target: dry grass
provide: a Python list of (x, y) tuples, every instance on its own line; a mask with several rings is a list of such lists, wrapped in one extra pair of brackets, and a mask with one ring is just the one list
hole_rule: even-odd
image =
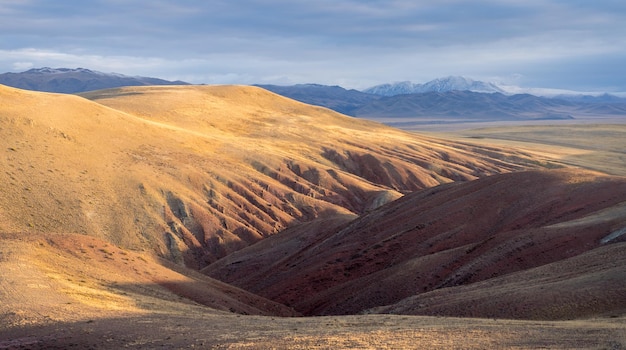
[(0, 150), (7, 156), (0, 158), (0, 231), (72, 232), (91, 235), (128, 248), (154, 251), (174, 261), (198, 268), (295, 224), (321, 217), (361, 213), (399, 197), (405, 192), (456, 180), (467, 180), (490, 174), (538, 166), (533, 158), (515, 151), (487, 149), (418, 136), (373, 123), (343, 116), (326, 109), (305, 105), (256, 88), (224, 86), (186, 86), (182, 87), (136, 87), (102, 91), (88, 94), (95, 102), (76, 96), (32, 92), (0, 87)]
[(570, 322), (537, 322), (502, 320), (468, 319), (380, 315), (307, 318), (261, 318), (250, 316), (218, 315), (193, 313), (182, 315), (153, 313), (137, 317), (99, 319), (17, 330), (12, 339), (0, 331), (0, 347), (38, 349), (61, 348), (92, 349), (126, 348), (135, 349), (162, 348), (180, 349), (187, 348), (245, 349), (422, 349), (536, 349), (540, 348), (561, 349), (619, 349), (626, 345), (624, 319), (599, 319)]
[(626, 125), (620, 124), (581, 124), (579, 125), (544, 125), (500, 127), (486, 128), (462, 131), (455, 135), (447, 134), (443, 136), (453, 140), (464, 139), (469, 142), (482, 145), (491, 145), (499, 147), (512, 147), (529, 152), (539, 158), (556, 161), (568, 166), (573, 166), (596, 170), (615, 175), (626, 175)]

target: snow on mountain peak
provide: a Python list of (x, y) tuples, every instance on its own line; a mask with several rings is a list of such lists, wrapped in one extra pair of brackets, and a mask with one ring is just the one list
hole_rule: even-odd
[(56, 74), (79, 73), (83, 73), (99, 75), (104, 76), (114, 76), (125, 77), (121, 74), (111, 73), (105, 73), (98, 71), (88, 69), (84, 68), (60, 68), (43, 67), (39, 68), (33, 68), (23, 73), (34, 74)]
[(505, 92), (497, 85), (492, 83), (477, 81), (461, 76), (447, 76), (449, 77), (440, 78), (430, 81), (424, 84), (414, 84), (409, 81), (400, 82), (391, 84), (386, 84), (378, 85), (367, 89), (363, 92), (385, 96), (391, 96), (403, 94), (434, 92), (461, 91), (468, 91), (488, 93)]

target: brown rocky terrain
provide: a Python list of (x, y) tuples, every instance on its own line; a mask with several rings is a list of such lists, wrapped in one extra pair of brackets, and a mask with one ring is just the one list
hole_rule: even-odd
[[(624, 284), (623, 249), (618, 248), (595, 251), (606, 244), (626, 241), (626, 236), (618, 234), (626, 229), (626, 179), (577, 169), (567, 170), (535, 171), (496, 175), (466, 183), (452, 183), (410, 194), (353, 221), (324, 223), (322, 231), (305, 227), (288, 230), (247, 249), (239, 251), (202, 270), (211, 276), (294, 308), (307, 315), (353, 314), (384, 305), (397, 304), (385, 309), (397, 313), (461, 315), (479, 317), (556, 319), (596, 315), (614, 311), (621, 315), (626, 309), (626, 288)], [(520, 283), (537, 295), (532, 300), (524, 293), (506, 293), (513, 283)], [(494, 306), (483, 308), (475, 305), (482, 297), (490, 300)], [(484, 294), (459, 301), (450, 295), (467, 297), (469, 290)], [(499, 286), (491, 288), (470, 287), (484, 280)], [(555, 286), (564, 290), (563, 298), (554, 298)], [(431, 300), (440, 294), (438, 304), (432, 307)], [(573, 291), (571, 278), (580, 283)], [(576, 301), (562, 308), (561, 303), (567, 304), (570, 297)], [(587, 258), (572, 259), (589, 251)], [(572, 267), (562, 270), (552, 263)], [(507, 281), (493, 279), (511, 275)], [(544, 270), (528, 270), (540, 266), (546, 266)], [(616, 232), (614, 239), (602, 240)], [(526, 274), (510, 275), (522, 271)]]

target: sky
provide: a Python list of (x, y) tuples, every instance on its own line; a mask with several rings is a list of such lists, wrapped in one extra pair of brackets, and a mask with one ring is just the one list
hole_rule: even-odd
[(403, 81), (422, 83), (445, 76), (460, 75), (474, 79), (521, 86), (590, 91), (626, 91), (626, 1), (620, 0), (427, 0), (176, 0), (0, 0), (0, 72), (19, 72), (38, 67), (79, 68), (207, 84), (268, 84), (289, 85), (301, 83), (314, 83), (362, 89), (379, 84)]

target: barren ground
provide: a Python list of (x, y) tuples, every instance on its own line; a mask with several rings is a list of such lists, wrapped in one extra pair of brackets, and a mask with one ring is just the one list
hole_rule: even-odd
[(0, 349), (118, 349), (122, 348), (143, 349), (213, 348), (218, 349), (406, 349), (537, 349), (541, 348), (558, 349), (622, 349), (626, 343), (625, 318), (576, 321), (548, 322), (383, 315), (301, 318), (275, 318), (248, 316), (218, 315), (197, 311), (185, 315), (152, 313), (142, 316), (83, 320), (79, 322), (37, 326), (0, 333)]
[(550, 159), (560, 162), (565, 165), (591, 169), (615, 175), (626, 175), (626, 120), (619, 124), (563, 124), (515, 126), (503, 127), (489, 127), (467, 130), (444, 134), (440, 133), (434, 134), (452, 140), (464, 140), (475, 144), (502, 147), (511, 147), (520, 151), (526, 151), (542, 159)]

